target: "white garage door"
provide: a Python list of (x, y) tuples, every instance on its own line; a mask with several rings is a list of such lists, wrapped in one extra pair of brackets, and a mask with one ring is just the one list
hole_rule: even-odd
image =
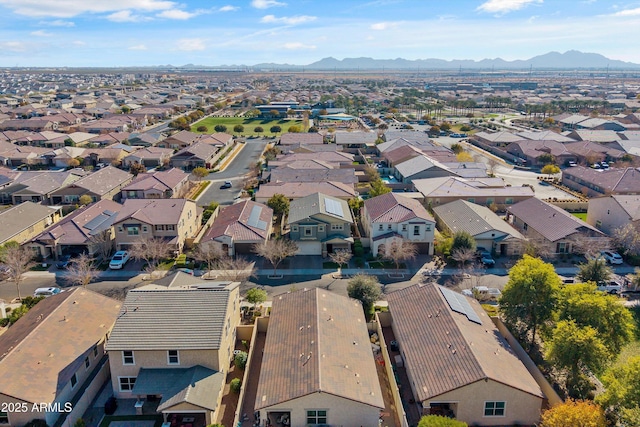
[(303, 242), (297, 241), (298, 249), (297, 255), (322, 255), (322, 243), (315, 241), (307, 241)]

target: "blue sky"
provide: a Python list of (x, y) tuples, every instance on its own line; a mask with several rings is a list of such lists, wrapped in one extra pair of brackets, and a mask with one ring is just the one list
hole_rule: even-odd
[(640, 63), (640, 1), (576, 0), (376, 0), (369, 1), (333, 0), (115, 0), (0, 0), (0, 66), (128, 66), (201, 64), (208, 65), (254, 64), (265, 62), (287, 63), (305, 65), (331, 55), (336, 58), (357, 57), (422, 59), (426, 58), (463, 59), (503, 58), (507, 60), (524, 59), (551, 51), (577, 50), (600, 53), (611, 58)]

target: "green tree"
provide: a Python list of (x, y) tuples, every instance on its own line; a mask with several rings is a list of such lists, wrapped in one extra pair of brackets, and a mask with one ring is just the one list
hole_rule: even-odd
[(366, 318), (370, 318), (373, 313), (373, 305), (381, 297), (381, 286), (376, 276), (362, 274), (358, 274), (349, 280), (347, 288), (348, 296), (361, 302), (363, 306), (364, 313)]
[(551, 338), (546, 344), (546, 358), (558, 368), (566, 370), (567, 374), (566, 385), (570, 395), (585, 398), (592, 387), (586, 379), (585, 374), (589, 372), (600, 373), (612, 356), (598, 335), (597, 330), (589, 326), (581, 327), (572, 320), (560, 320), (552, 332)]
[(208, 129), (207, 126), (203, 125), (201, 125), (196, 128), (197, 133), (198, 132), (203, 132), (201, 133), (207, 132)]
[(205, 177), (209, 175), (209, 171), (207, 168), (203, 167), (195, 167), (191, 172), (192, 174), (198, 178), (198, 180), (202, 180)]
[(556, 174), (560, 172), (560, 168), (557, 166), (553, 164), (547, 164), (541, 169), (541, 173), (544, 174), (551, 175)]
[(126, 105), (122, 106), (121, 110), (123, 114), (129, 114), (131, 112), (131, 108)]
[(264, 303), (267, 299), (267, 292), (262, 289), (256, 288), (251, 288), (246, 292), (245, 298), (248, 302), (254, 305), (254, 310), (258, 304)]
[(607, 282), (611, 276), (612, 272), (611, 268), (607, 266), (605, 258), (597, 257), (586, 262), (578, 266), (579, 270), (576, 276), (581, 282), (592, 282), (598, 284), (603, 284)]
[(290, 204), (289, 200), (284, 195), (280, 194), (274, 194), (267, 202), (267, 206), (273, 209), (274, 213), (279, 216), (288, 215)]
[(418, 423), (418, 427), (468, 427), (467, 423), (450, 418), (442, 416), (436, 415), (429, 415), (427, 416), (423, 416)]
[(553, 164), (555, 163), (555, 158), (552, 154), (548, 153), (546, 153), (539, 156), (538, 157), (538, 161), (539, 163), (544, 165)]
[(240, 133), (244, 132), (244, 126), (240, 124), (236, 124), (233, 129), (235, 133)]
[(535, 342), (537, 330), (548, 323), (552, 318), (557, 301), (557, 294), (562, 282), (554, 270), (553, 265), (525, 254), (509, 271), (509, 279), (500, 298), (500, 312), (507, 324), (523, 338), (529, 336), (529, 348)]
[(384, 183), (379, 177), (378, 179), (370, 182), (370, 185), (371, 189), (369, 193), (369, 197), (372, 198), (384, 194), (391, 192), (391, 189), (387, 186)]
[(230, 390), (234, 393), (238, 394), (240, 392), (241, 386), (241, 381), (239, 378), (235, 378), (231, 380), (230, 385)]
[(629, 309), (622, 305), (618, 297), (598, 291), (596, 285), (592, 283), (584, 283), (563, 287), (559, 294), (557, 315), (559, 320), (571, 320), (581, 327), (593, 327), (612, 357), (621, 351), (622, 347), (633, 339), (634, 329), (633, 317)]
[(464, 149), (462, 145), (458, 143), (454, 143), (453, 145), (452, 143), (451, 150), (456, 154), (458, 154), (464, 151)]
[(451, 129), (451, 124), (447, 122), (442, 122), (440, 126), (440, 129), (446, 131), (450, 131)]
[(318, 128), (314, 126), (311, 126), (310, 128), (309, 126), (308, 133), (316, 133), (318, 132)]
[(244, 371), (247, 363), (248, 355), (245, 351), (241, 351), (240, 352), (234, 355), (234, 365), (240, 369), (240, 370)]
[(476, 251), (476, 242), (472, 235), (465, 231), (457, 231), (453, 236), (453, 240), (451, 248), (451, 253), (458, 250), (465, 249), (472, 251)]
[(228, 131), (226, 126), (222, 124), (219, 124), (214, 127), (215, 132), (219, 132), (220, 133)]
[(89, 195), (85, 195), (87, 194), (80, 196), (79, 201), (78, 199), (79, 204), (83, 206), (86, 205), (90, 204), (93, 202), (93, 198)]
[(567, 399), (568, 400), (545, 411), (542, 415), (540, 427), (607, 427), (605, 415), (601, 407), (591, 401)]
[(202, 219), (202, 224), (204, 224), (208, 221), (219, 205), (216, 201), (212, 201), (205, 208), (203, 212)]
[(606, 370), (601, 379), (605, 389), (604, 393), (599, 394), (596, 398), (596, 402), (604, 406), (613, 417), (623, 425), (633, 427), (640, 427), (640, 356), (635, 356), (630, 358), (624, 363), (618, 363)]
[(270, 128), (270, 132), (276, 134), (281, 132), (282, 130), (281, 126), (275, 125)]
[(302, 128), (300, 126), (294, 125), (292, 126), (290, 126), (287, 130), (287, 132), (292, 133), (298, 133), (302, 132)]
[(264, 130), (261, 126), (257, 126), (254, 128), (254, 132), (257, 133), (263, 133), (264, 131)]

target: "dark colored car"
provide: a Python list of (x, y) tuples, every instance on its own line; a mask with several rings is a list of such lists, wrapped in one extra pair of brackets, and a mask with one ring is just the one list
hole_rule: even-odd
[(231, 181), (225, 181), (220, 187), (220, 189), (225, 189), (233, 187)]
[(56, 267), (59, 269), (64, 269), (69, 267), (71, 260), (71, 256), (69, 255), (64, 255), (60, 257), (56, 263)]

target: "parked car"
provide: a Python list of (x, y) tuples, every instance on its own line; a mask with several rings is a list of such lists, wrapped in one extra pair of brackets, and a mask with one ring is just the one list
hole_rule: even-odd
[(0, 265), (0, 280), (4, 280), (9, 277), (9, 276), (11, 273), (11, 268), (5, 265)]
[(47, 297), (59, 294), (59, 293), (63, 292), (60, 288), (56, 287), (45, 287), (41, 288), (37, 288), (34, 292), (34, 297)]
[(220, 187), (220, 189), (224, 189), (231, 188), (232, 186), (232, 182), (230, 181), (225, 181)]
[(578, 166), (576, 162), (573, 161), (569, 161), (568, 164), (569, 167), (574, 167)]
[(68, 268), (71, 262), (71, 255), (62, 255), (55, 264), (57, 269), (64, 269)]
[(601, 251), (601, 254), (604, 259), (610, 264), (617, 264), (615, 265), (623, 264), (623, 260), (621, 256), (616, 252), (610, 251)]
[(112, 269), (122, 269), (128, 261), (130, 257), (130, 254), (126, 251), (117, 251), (112, 258), (109, 264), (109, 268)]
[(492, 256), (491, 252), (482, 247), (478, 247), (476, 251), (476, 255), (479, 260), (482, 264), (483, 266), (488, 267), (492, 267), (495, 265), (495, 261)]
[(539, 185), (544, 186), (549, 186), (551, 185), (548, 181), (544, 180), (540, 180), (539, 183)]

